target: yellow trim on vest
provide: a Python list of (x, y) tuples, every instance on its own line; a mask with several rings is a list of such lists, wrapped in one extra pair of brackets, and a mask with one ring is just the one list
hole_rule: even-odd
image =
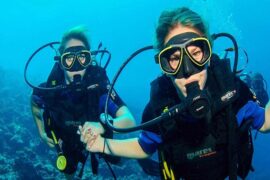
[(163, 113), (164, 113), (168, 111), (169, 109), (167, 105), (165, 108), (164, 106)]
[(55, 135), (53, 131), (51, 131), (52, 136), (55, 144), (58, 144), (58, 142)]
[(167, 162), (165, 161), (163, 152), (161, 152), (161, 157), (163, 164), (163, 168), (162, 170), (164, 179), (176, 180), (175, 179), (174, 173), (172, 169), (173, 168), (169, 168)]
[(171, 175), (168, 167), (166, 161), (163, 161), (163, 165), (165, 172), (169, 179), (170, 177), (171, 179)]
[(166, 173), (164, 169), (162, 169), (163, 174), (163, 178), (166, 180), (168, 179), (166, 175)]
[(175, 180), (174, 174), (172, 169), (170, 167), (171, 180)]

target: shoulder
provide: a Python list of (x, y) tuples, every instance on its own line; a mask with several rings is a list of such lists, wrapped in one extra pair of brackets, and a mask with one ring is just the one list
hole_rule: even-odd
[[(44, 93), (42, 91), (36, 88), (34, 88), (32, 93), (32, 97), (33, 95), (40, 96)], [(44, 82), (38, 85), (40, 86), (37, 86), (43, 88), (47, 87), (47, 83), (45, 82)]]

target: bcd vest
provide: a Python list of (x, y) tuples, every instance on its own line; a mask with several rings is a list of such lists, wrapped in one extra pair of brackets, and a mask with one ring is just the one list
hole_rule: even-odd
[[(51, 137), (50, 131), (53, 130), (58, 140), (60, 137), (63, 141), (70, 149), (72, 152), (72, 149), (79, 151), (85, 149), (84, 145), (80, 142), (80, 136), (76, 133), (79, 125), (83, 125), (86, 121), (97, 122), (99, 121), (99, 116), (101, 112), (101, 109), (99, 109), (99, 102), (101, 95), (106, 94), (107, 92), (108, 79), (106, 75), (105, 70), (98, 66), (89, 66), (86, 70), (86, 72), (82, 80), (82, 83), (86, 84), (88, 89), (87, 90), (83, 89), (83, 90), (79, 92), (75, 92), (69, 89), (65, 90), (57, 91), (50, 91), (45, 93), (39, 93), (44, 101), (44, 111), (43, 116), (45, 129), (48, 136)], [(64, 83), (64, 73), (57, 62), (54, 66), (52, 71), (47, 80), (46, 87), (54, 87), (60, 84)], [(121, 158), (107, 155), (103, 155), (105, 159), (114, 164), (119, 162), (120, 159)], [(94, 159), (94, 156), (91, 156), (92, 166), (92, 170), (94, 174), (97, 174), (98, 161)], [(106, 127), (104, 127), (105, 131), (104, 137), (109, 138), (113, 138), (113, 132)]]
[[(253, 151), (252, 139), (249, 130), (249, 126), (245, 124), (246, 127), (238, 127), (235, 115), (238, 112), (232, 108), (232, 104), (238, 99), (238, 86), (233, 75), (230, 71), (230, 66), (227, 61), (223, 61), (218, 59), (211, 59), (211, 65), (208, 69), (207, 89), (212, 103), (211, 108), (211, 114), (209, 118), (210, 123), (200, 122), (187, 124), (181, 121), (181, 115), (169, 120), (164, 121), (157, 126), (165, 143), (159, 146), (159, 155), (162, 177), (165, 179), (176, 179), (180, 178), (189, 179), (223, 179), (229, 175), (231, 179), (235, 179), (237, 175), (245, 179), (251, 167), (251, 163)], [(163, 111), (181, 102), (177, 95), (176, 89), (169, 78), (163, 75), (151, 83), (151, 99), (150, 104), (156, 116), (160, 115)]]

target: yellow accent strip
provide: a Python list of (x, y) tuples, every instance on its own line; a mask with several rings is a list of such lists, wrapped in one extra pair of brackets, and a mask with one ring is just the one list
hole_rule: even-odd
[(161, 151), (161, 158), (163, 162), (163, 168), (162, 170), (164, 179), (168, 180), (166, 179), (175, 180), (174, 172), (173, 172), (172, 168), (168, 168), (167, 162), (166, 162), (164, 158), (164, 155)]
[(163, 174), (163, 178), (166, 180), (168, 179), (166, 175), (166, 173), (164, 169), (162, 169)]
[(172, 169), (170, 167), (171, 180), (175, 180), (174, 174)]
[(55, 135), (53, 131), (51, 131), (52, 136), (55, 144), (58, 144), (58, 142)]
[(168, 110), (169, 112), (169, 109), (167, 105), (163, 110), (163, 113), (167, 112)]
[(163, 166), (167, 176), (169, 177), (167, 178), (171, 178), (171, 175), (168, 167), (166, 161), (163, 161)]
[(171, 178), (170, 172), (168, 168), (167, 162), (165, 161), (163, 152), (161, 152), (161, 158), (163, 162), (163, 170), (165, 174), (164, 179), (165, 177), (168, 178), (166, 177)]

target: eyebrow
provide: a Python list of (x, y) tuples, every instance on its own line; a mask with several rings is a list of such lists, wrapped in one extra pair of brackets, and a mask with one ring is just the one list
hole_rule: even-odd
[(170, 58), (172, 57), (176, 57), (180, 55), (181, 55), (181, 51), (178, 50), (176, 51), (172, 54), (171, 53)]
[[(196, 50), (200, 48), (196, 46), (193, 46), (195, 47), (191, 49), (191, 51), (192, 53), (196, 51)], [(202, 50), (201, 49), (201, 51), (202, 51)]]

